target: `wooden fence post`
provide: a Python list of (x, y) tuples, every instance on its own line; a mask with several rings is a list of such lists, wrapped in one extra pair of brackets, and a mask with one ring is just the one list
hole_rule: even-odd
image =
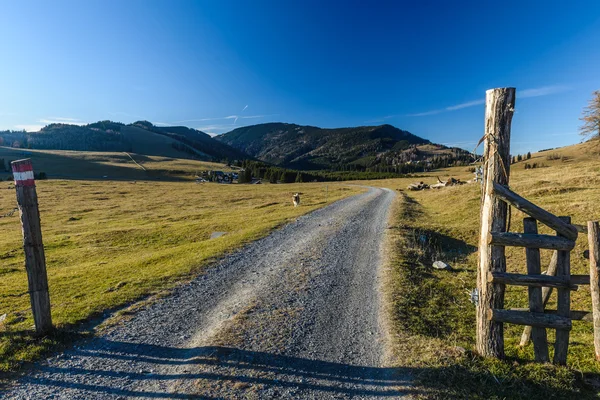
[(504, 246), (489, 245), (491, 232), (506, 232), (507, 226), (507, 204), (493, 195), (493, 182), (508, 186), (509, 181), (510, 155), (510, 140), (511, 124), (515, 103), (515, 88), (500, 88), (488, 90), (486, 94), (485, 128), (484, 145), (484, 172), (482, 194), (482, 199), (477, 288), (479, 293), (477, 311), (477, 350), (480, 355), (500, 358), (504, 358), (503, 324), (487, 318), (492, 309), (503, 309), (505, 284), (488, 282), (487, 277), (489, 272), (506, 272), (506, 263)]
[(590, 286), (592, 302), (594, 337), (595, 356), (596, 360), (600, 361), (600, 276), (600, 229), (598, 221), (588, 221), (589, 262), (590, 264)]
[[(531, 336), (533, 341), (535, 360), (541, 362), (548, 362), (549, 358), (546, 329), (542, 327), (533, 327)], [(526, 254), (527, 273), (530, 275), (541, 275), (540, 249), (536, 248), (526, 248), (525, 252)], [(529, 308), (531, 312), (543, 313), (544, 307), (542, 296), (542, 287), (528, 287), (529, 303)], [(524, 234), (538, 234), (537, 222), (534, 218), (528, 217), (523, 220)]]
[(37, 196), (32, 165), (29, 159), (15, 161), (11, 163), (15, 184), (17, 200), (21, 218), (25, 256), (25, 265), (27, 270), (30, 299), (35, 324), (36, 334), (44, 335), (52, 331), (51, 311), (48, 287), (45, 257), (41, 230)]
[[(570, 329), (557, 329), (556, 332), (554, 358), (553, 360), (555, 364), (566, 365), (570, 333)], [(557, 288), (557, 315), (564, 317), (570, 318), (570, 288)], [(570, 280), (570, 251), (562, 250), (557, 251), (557, 269), (556, 276)], [(560, 217), (560, 219), (569, 224), (571, 223), (571, 217)], [(562, 236), (558, 233), (557, 231), (557, 236)]]
[[(556, 276), (557, 256), (558, 252), (554, 250), (553, 255), (548, 268), (545, 274), (548, 276)], [(525, 346), (529, 343), (530, 337), (532, 330), (532, 326), (526, 326), (522, 335), (520, 343), (520, 346)], [(544, 309), (549, 300), (552, 293), (553, 287), (542, 287), (542, 297), (543, 309)]]

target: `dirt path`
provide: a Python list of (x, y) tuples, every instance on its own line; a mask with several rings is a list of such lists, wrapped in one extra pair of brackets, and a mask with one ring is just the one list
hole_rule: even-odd
[(394, 193), (386, 189), (371, 189), (367, 193), (343, 200), (303, 217), (225, 259), (192, 282), (177, 289), (174, 294), (137, 313), (132, 320), (70, 351), (42, 363), (7, 394), (8, 398), (86, 398), (205, 398), (210, 399), (315, 398), (396, 398), (402, 395), (408, 379), (385, 367), (384, 336), (380, 323), (379, 274), (381, 259), (381, 246)]

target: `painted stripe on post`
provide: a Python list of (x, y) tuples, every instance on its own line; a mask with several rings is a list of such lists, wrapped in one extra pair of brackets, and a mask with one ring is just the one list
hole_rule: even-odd
[(12, 162), (11, 164), (13, 172), (14, 180), (16, 186), (35, 186), (35, 183), (33, 169), (30, 159), (25, 159)]

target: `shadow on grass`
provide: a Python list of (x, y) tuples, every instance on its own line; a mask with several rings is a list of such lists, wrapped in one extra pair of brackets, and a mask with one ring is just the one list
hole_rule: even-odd
[[(38, 367), (20, 379), (19, 384), (30, 385), (30, 390), (48, 395), (67, 389), (77, 390), (73, 395), (100, 398), (115, 396), (154, 398), (242, 398), (246, 395), (273, 397), (314, 398), (346, 397), (395, 398), (410, 395), (432, 398), (464, 397), (475, 398), (487, 398), (508, 392), (513, 397), (521, 397), (514, 387), (525, 388), (524, 394), (533, 393), (533, 398), (556, 398), (573, 396), (574, 392), (522, 382), (510, 382), (504, 387), (489, 373), (474, 373), (460, 366), (436, 368), (378, 368), (226, 347), (212, 346), (183, 349), (153, 345), (96, 339), (86, 345), (68, 352), (64, 358), (69, 361), (54, 361)], [(483, 386), (467, 392), (459, 385), (446, 386), (447, 382), (465, 381), (480, 382)], [(414, 386), (414, 379), (435, 376), (440, 380), (432, 387)]]
[[(418, 347), (433, 349), (429, 357), (411, 353), (411, 348), (404, 355), (415, 364), (434, 365), (438, 368), (423, 368), (416, 380), (423, 385), (441, 388), (443, 395), (438, 397), (485, 398), (590, 398), (596, 394), (573, 369), (533, 363), (514, 358), (503, 360), (483, 359), (466, 350), (474, 345), (475, 306), (470, 303), (468, 293), (475, 284), (475, 270), (455, 268), (451, 271), (433, 272), (432, 263), (436, 260), (459, 264), (465, 262), (470, 255), (477, 251), (476, 247), (444, 233), (444, 227), (433, 224), (416, 200), (405, 197), (402, 207), (409, 210), (400, 213), (398, 224), (401, 237), (396, 251), (398, 258), (393, 269), (393, 292), (394, 320), (398, 330)], [(408, 219), (406, 215), (419, 217)]]

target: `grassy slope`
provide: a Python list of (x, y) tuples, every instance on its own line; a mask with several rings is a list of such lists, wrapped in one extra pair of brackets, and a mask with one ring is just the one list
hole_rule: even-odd
[[(73, 179), (102, 179), (106, 175), (108, 179), (129, 180), (144, 180), (148, 179), (171, 180), (192, 179), (199, 171), (215, 169), (225, 171), (230, 169), (225, 166), (217, 163), (165, 157), (166, 156), (149, 156), (131, 153), (132, 157), (148, 171), (145, 171), (135, 164), (126, 153), (114, 152), (88, 152), (53, 150), (31, 150), (0, 147), (0, 158), (5, 159), (6, 164), (16, 159), (27, 158), (32, 160), (35, 172), (45, 172), (51, 180), (56, 178)], [(2, 171), (0, 165), (0, 179), (5, 180), (12, 174)], [(162, 138), (163, 136), (156, 134), (152, 134)]]
[[(62, 333), (54, 337), (36, 341), (30, 336), (32, 325), (27, 292), (27, 279), (23, 264), (22, 239), (18, 217), (0, 218), (0, 315), (8, 313), (7, 320), (0, 327), (0, 372), (17, 368), (20, 362), (34, 359), (49, 348), (68, 337), (64, 334), (68, 327), (112, 309), (172, 287), (178, 282), (197, 273), (214, 258), (261, 236), (290, 219), (362, 190), (329, 183), (328, 196), (325, 189), (326, 184), (243, 185), (196, 184), (192, 182), (47, 180), (37, 182), (54, 321)], [(12, 182), (2, 182), (0, 188), (0, 215), (16, 206)], [(162, 171), (189, 165), (187, 160), (168, 160), (163, 163), (155, 160), (153, 165)], [(297, 208), (291, 207), (291, 194), (295, 191), (303, 192), (303, 204)], [(101, 156), (80, 152), (79, 157), (94, 157), (92, 164), (106, 165), (94, 158)], [(229, 232), (218, 239), (209, 239), (211, 233), (217, 231)], [(87, 164), (87, 158), (83, 164), (70, 159), (69, 169)]]
[[(599, 381), (600, 366), (594, 359), (591, 324), (575, 321), (571, 335), (568, 368), (534, 364), (532, 346), (522, 349), (517, 347), (523, 326), (506, 325), (505, 339), (508, 361), (485, 360), (473, 355), (475, 320), (475, 308), (469, 301), (468, 293), (475, 285), (477, 264), (476, 249), (479, 230), (479, 185), (470, 185), (418, 192), (405, 191), (398, 197), (392, 231), (393, 260), (387, 278), (387, 287), (395, 334), (395, 349), (402, 366), (415, 368), (418, 381), (440, 390), (431, 397), (508, 398), (540, 398), (589, 397), (595, 391), (590, 383)], [(545, 168), (524, 170), (525, 161), (511, 166), (511, 188), (535, 203), (558, 215), (571, 215), (574, 223), (585, 224), (588, 219), (600, 219), (600, 142), (593, 142), (558, 150), (534, 154), (529, 163), (547, 164)], [(581, 254), (587, 247), (587, 237), (581, 234), (572, 254), (572, 274), (589, 274), (589, 266)], [(527, 288), (508, 286), (505, 307), (527, 307)], [(508, 271), (526, 273), (524, 249), (509, 248), (507, 252)], [(589, 287), (582, 287), (572, 294), (572, 310), (591, 310)], [(434, 175), (472, 178), (464, 166), (439, 172)], [(404, 190), (410, 179), (370, 182), (376, 185)], [(522, 231), (522, 213), (512, 208), (511, 231)], [(458, 271), (452, 272), (432, 270), (431, 263), (440, 259), (449, 263)], [(542, 251), (542, 262), (547, 265), (551, 256), (550, 251)], [(552, 154), (566, 157), (553, 160), (546, 158)], [(549, 329), (548, 336), (552, 345), (555, 333)], [(433, 176), (422, 180), (429, 184), (436, 181)], [(548, 308), (555, 308), (555, 292)], [(543, 233), (552, 233), (547, 229), (541, 229)]]

